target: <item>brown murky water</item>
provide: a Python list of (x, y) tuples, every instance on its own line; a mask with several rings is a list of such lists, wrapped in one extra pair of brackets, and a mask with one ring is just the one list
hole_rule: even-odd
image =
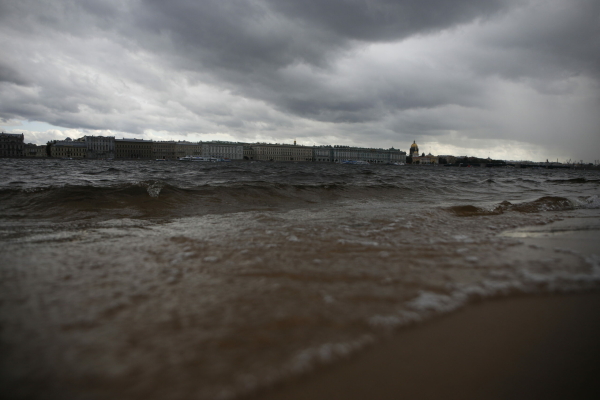
[(600, 231), (600, 173), (592, 171), (566, 171), (303, 164), (234, 163), (226, 164), (127, 162), (76, 162), (0, 160), (4, 177), (0, 185), (0, 279), (1, 390), (17, 398), (228, 399), (327, 362), (339, 361), (397, 328), (448, 312), (477, 299), (523, 293), (586, 290), (600, 285), (600, 259), (595, 254), (566, 251), (558, 246), (543, 249), (526, 240), (547, 223), (577, 217), (580, 222), (566, 230), (587, 237)]

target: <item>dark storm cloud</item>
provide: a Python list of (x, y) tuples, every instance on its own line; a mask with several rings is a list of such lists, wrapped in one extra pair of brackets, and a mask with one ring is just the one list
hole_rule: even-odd
[[(243, 95), (267, 101), (283, 111), (318, 120), (337, 122), (359, 122), (378, 118), (389, 109), (398, 110), (416, 107), (434, 107), (449, 101), (445, 96), (431, 96), (426, 99), (414, 93), (419, 91), (411, 83), (392, 91), (387, 82), (379, 89), (376, 84), (358, 98), (348, 93), (345, 88), (335, 88), (328, 84), (329, 76), (322, 79), (311, 76), (301, 79), (285, 69), (300, 63), (311, 65), (325, 73), (335, 74), (330, 64), (362, 43), (399, 40), (412, 35), (440, 30), (478, 18), (485, 18), (506, 9), (509, 1), (494, 1), (484, 2), (465, 0), (451, 2), (427, 0), (415, 1), (345, 1), (333, 0), (300, 2), (292, 1), (230, 1), (185, 1), (169, 2), (146, 0), (142, 11), (136, 17), (136, 27), (152, 35), (137, 35), (147, 48), (171, 55), (174, 65), (194, 73), (209, 74), (225, 83), (230, 89)], [(154, 36), (168, 36), (167, 48), (157, 46)]]
[(262, 68), (280, 68), (294, 62), (301, 61), (321, 66), (340, 49), (345, 49), (350, 46), (349, 41), (394, 41), (416, 34), (436, 31), (491, 15), (504, 9), (512, 2), (504, 0), (493, 0), (484, 2), (471, 0), (457, 0), (450, 2), (439, 0), (403, 0), (399, 1), (381, 0), (319, 0), (297, 1), (284, 0), (248, 1), (236, 0), (232, 1), (210, 0), (200, 2), (191, 0), (169, 1), (145, 0), (142, 7), (134, 12), (137, 26), (155, 34), (165, 33), (171, 36), (173, 46), (190, 52), (189, 56), (201, 56), (202, 65), (225, 67), (246, 72)]
[(525, 77), (532, 77), (543, 80), (558, 79), (581, 74), (590, 75), (600, 79), (600, 13), (600, 2), (596, 0), (576, 0), (574, 1), (553, 1), (543, 2), (534, 8), (523, 9), (515, 13), (513, 18), (503, 24), (487, 30), (474, 41), (482, 51), (478, 55), (471, 54), (468, 61), (481, 74), (497, 74), (509, 79), (517, 79)]
[[(131, 33), (146, 49), (165, 55), (174, 67), (188, 71), (190, 79), (215, 79), (220, 85), (242, 95), (266, 101), (282, 111), (317, 120), (335, 122), (357, 122), (377, 120), (387, 113), (414, 108), (431, 108), (449, 104), (471, 106), (486, 89), (479, 89), (468, 79), (477, 79), (477, 75), (496, 75), (514, 79), (546, 76), (550, 79), (561, 79), (569, 75), (599, 72), (597, 47), (599, 39), (597, 17), (599, 3), (593, 0), (577, 0), (573, 2), (550, 2), (547, 9), (528, 9), (514, 19), (509, 29), (502, 25), (480, 38), (464, 38), (480, 46), (478, 51), (468, 53), (462, 62), (471, 63), (475, 76), (465, 77), (462, 82), (439, 78), (434, 71), (426, 71), (415, 79), (396, 79), (392, 70), (382, 79), (371, 79), (370, 67), (366, 64), (363, 76), (345, 86), (333, 87), (330, 82), (338, 72), (332, 64), (368, 43), (393, 41), (439, 31), (477, 20), (484, 21), (505, 15), (517, 5), (528, 5), (526, 1), (477, 1), (465, 0), (449, 2), (436, 0), (406, 1), (312, 0), (300, 2), (291, 0), (241, 1), (185, 1), (167, 2), (148, 0), (133, 13), (135, 20)], [(293, 68), (299, 64), (309, 65), (315, 70), (313, 74), (296, 75)], [(357, 95), (351, 92), (362, 85), (367, 86)], [(437, 90), (431, 90), (433, 80)]]
[[(27, 36), (53, 40), (48, 51), (61, 54), (72, 38), (105, 37), (135, 51), (139, 49), (156, 55), (156, 61), (187, 72), (189, 80), (211, 81), (235, 93), (269, 102), (281, 110), (317, 120), (355, 122), (379, 118), (389, 108), (434, 107), (448, 100), (441, 96), (420, 97), (416, 88), (409, 85), (390, 92), (389, 86), (372, 86), (369, 94), (355, 95), (342, 88), (331, 87), (328, 83), (331, 65), (339, 56), (352, 50), (358, 42), (398, 40), (412, 35), (446, 28), (503, 10), (509, 2), (461, 0), (451, 3), (430, 0), (412, 1), (350, 1), (328, 0), (300, 2), (284, 1), (199, 1), (185, 0), (164, 2), (156, 0), (136, 1), (40, 1), (24, 0), (17, 3), (2, 3), (2, 23)], [(100, 104), (90, 92), (94, 87), (77, 84), (57, 71), (57, 80), (38, 73), (39, 102), (52, 112), (65, 112), (76, 114), (81, 103), (101, 112), (114, 106)], [(309, 76), (299, 77), (284, 70), (300, 63), (325, 71), (321, 80)], [(92, 58), (95, 48), (81, 48), (78, 56), (90, 65), (101, 65), (103, 60)], [(24, 109), (23, 117), (40, 119), (43, 115), (31, 114)], [(160, 79), (148, 80), (146, 86), (160, 85)], [(115, 74), (128, 74), (117, 70)], [(18, 75), (12, 74), (15, 83)], [(145, 77), (128, 77), (134, 80)]]
[(475, 1), (471, 0), (457, 0), (453, 1), (437, 0), (310, 0), (301, 1), (289, 0), (266, 0), (271, 8), (283, 14), (291, 20), (295, 20), (309, 27), (333, 33), (342, 38), (372, 42), (377, 41), (394, 41), (414, 34), (435, 31), (451, 27), (457, 24), (469, 22), (476, 18), (484, 18), (507, 8), (511, 2), (506, 0)]
[[(576, 108), (574, 101), (598, 102), (598, 96), (593, 94), (600, 78), (600, 23), (600, 3), (596, 0), (303, 0), (61, 0), (0, 0), (0, 39), (4, 49), (0, 67), (0, 119), (32, 119), (74, 128), (115, 129), (140, 133), (149, 129), (167, 132), (232, 132), (244, 137), (250, 131), (284, 131), (291, 135), (309, 135), (326, 127), (342, 136), (389, 137), (395, 132), (434, 137), (453, 130), (480, 137), (492, 131), (499, 137), (522, 138), (521, 129), (530, 129), (557, 100)], [(588, 114), (577, 114), (585, 127), (588, 137), (597, 121)], [(536, 119), (521, 115), (513, 103), (535, 110)], [(520, 123), (504, 130), (503, 120), (515, 119)], [(508, 102), (502, 96), (518, 96)]]
[(0, 82), (10, 83), (18, 85), (25, 86), (31, 84), (31, 81), (29, 80), (21, 73), (15, 68), (9, 65), (3, 64), (5, 63), (0, 59)]

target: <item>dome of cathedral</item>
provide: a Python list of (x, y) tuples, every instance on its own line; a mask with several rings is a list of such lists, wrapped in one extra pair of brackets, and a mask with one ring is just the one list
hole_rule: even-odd
[(419, 156), (419, 149), (417, 143), (416, 145), (416, 141), (413, 141), (413, 143), (410, 147), (409, 154), (409, 156), (413, 157), (414, 156)]

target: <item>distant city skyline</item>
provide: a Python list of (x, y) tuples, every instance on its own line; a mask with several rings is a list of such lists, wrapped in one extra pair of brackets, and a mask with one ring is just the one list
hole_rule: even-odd
[[(5, 133), (23, 134), (25, 143), (30, 143), (39, 145), (43, 145), (54, 141), (63, 141), (66, 139), (78, 139), (87, 135), (94, 136), (112, 136), (116, 139), (122, 138), (158, 141), (205, 142), (217, 141), (243, 143), (290, 144), (294, 143), (303, 146), (345, 146), (369, 148), (383, 148), (381, 149), (394, 148), (403, 151), (408, 155), (411, 149), (411, 145), (404, 147), (396, 145), (382, 145), (335, 143), (301, 143), (296, 140), (288, 141), (274, 141), (262, 140), (251, 142), (246, 142), (233, 139), (225, 139), (221, 138), (213, 139), (209, 139), (206, 135), (199, 139), (193, 139), (188, 135), (181, 138), (160, 137), (147, 137), (144, 135), (135, 135), (125, 132), (115, 132), (108, 130), (90, 130), (70, 129), (59, 127), (54, 127), (45, 131), (11, 130), (1, 131)], [(586, 163), (599, 164), (599, 160), (595, 159), (591, 161), (587, 160), (550, 158), (542, 159), (514, 158), (490, 157), (491, 152), (488, 148), (487, 157), (485, 154), (440, 152), (425, 151), (426, 146), (419, 145), (419, 154), (432, 154), (437, 156), (446, 155), (457, 157), (472, 157), (484, 159), (487, 158), (509, 161), (525, 161), (542, 162), (544, 161), (566, 163)], [(43, 127), (48, 124), (38, 123), (30, 124), (39, 127)], [(26, 123), (25, 126), (30, 125)]]
[(0, 130), (11, 133), (25, 133), (28, 142), (43, 144), (49, 140), (88, 135), (133, 136), (151, 140), (228, 141), (342, 145), (408, 149), (415, 139), (422, 152), (512, 160), (594, 161), (600, 157), (600, 61), (596, 53), (600, 45), (600, 2), (593, 0), (458, 0), (451, 3), (439, 0), (405, 1), (363, 0), (251, 0), (239, 2), (175, 0), (168, 3), (126, 0), (75, 1), (25, 0), (17, 2), (0, 2), (0, 38), (3, 44), (3, 56), (0, 60)]

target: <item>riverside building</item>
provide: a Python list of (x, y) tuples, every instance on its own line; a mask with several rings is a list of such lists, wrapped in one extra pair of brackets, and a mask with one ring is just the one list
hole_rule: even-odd
[(38, 145), (30, 143), (28, 143), (24, 145), (24, 156), (28, 158), (40, 158), (47, 157), (47, 145)]
[(332, 158), (332, 146), (316, 146), (314, 147), (313, 148), (313, 161), (318, 162), (331, 162)]
[(244, 148), (243, 144), (238, 143), (222, 142), (202, 142), (202, 156), (223, 159), (238, 160), (242, 160), (244, 155)]
[(115, 136), (84, 136), (84, 140), (86, 144), (87, 148), (87, 158), (94, 159), (115, 159)]
[(180, 141), (175, 144), (175, 149), (176, 157), (178, 158), (190, 156), (202, 156), (202, 142), (196, 142)]
[(387, 149), (365, 148), (346, 146), (333, 146), (331, 154), (331, 161), (338, 163), (351, 160), (358, 161), (365, 161), (374, 164), (403, 163), (406, 162), (406, 153), (394, 148)]
[(172, 141), (153, 141), (152, 144), (152, 148), (153, 158), (158, 159), (171, 160), (175, 160), (177, 156), (176, 155), (176, 142)]
[[(153, 159), (166, 160), (174, 160), (184, 157), (203, 157), (216, 159), (294, 162), (330, 162), (341, 163), (347, 161), (363, 161), (373, 164), (394, 164), (406, 162), (406, 153), (392, 147), (388, 149), (325, 145), (317, 146), (298, 145), (295, 140), (293, 144), (249, 143), (214, 141), (210, 142), (166, 141), (156, 141), (134, 138), (125, 138), (117, 139), (112, 136), (87, 136), (77, 139), (53, 140), (46, 145), (38, 146), (30, 143), (23, 145), (23, 134), (13, 134), (1, 133), (0, 138), (0, 157), (46, 157), (67, 158), (145, 160)], [(420, 164), (438, 163), (438, 159), (430, 154), (426, 156), (418, 156), (418, 147), (414, 141), (410, 152)]]
[(0, 157), (24, 157), (24, 134), (13, 134), (1, 132), (0, 135)]
[(124, 138), (120, 139), (115, 139), (115, 158), (122, 159), (153, 159), (152, 146), (152, 140), (148, 140), (133, 138)]
[(438, 156), (434, 156), (430, 153), (427, 155), (424, 154), (420, 156), (413, 156), (412, 160), (412, 164), (429, 165), (439, 164), (439, 158)]
[(298, 145), (294, 141), (294, 144), (277, 144), (257, 143), (251, 145), (250, 160), (265, 161), (279, 161), (286, 162), (309, 161), (313, 161), (313, 147)]
[(68, 137), (62, 141), (54, 141), (50, 146), (50, 156), (54, 158), (81, 159), (87, 158), (87, 146), (86, 142), (82, 139), (74, 140)]
[(256, 143), (244, 146), (244, 160), (269, 161), (281, 161), (288, 162), (293, 161), (334, 162), (339, 163), (350, 160), (361, 161), (365, 161), (376, 164), (401, 163), (406, 162), (406, 153), (394, 148), (387, 149), (365, 148), (346, 146), (306, 146), (279, 144)]

